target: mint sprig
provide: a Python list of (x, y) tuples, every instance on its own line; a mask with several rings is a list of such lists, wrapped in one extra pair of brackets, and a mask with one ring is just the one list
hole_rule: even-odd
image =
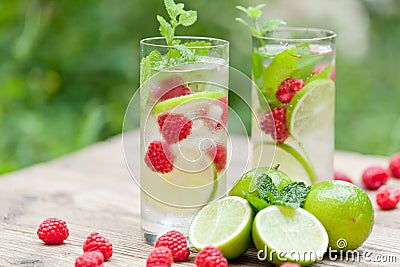
[(261, 174), (263, 175), (262, 179), (257, 179), (260, 181), (257, 185), (257, 190), (260, 198), (270, 205), (277, 205), (286, 206), (294, 208), (302, 207), (304, 203), (307, 196), (311, 189), (311, 187), (306, 185), (304, 182), (294, 182), (284, 187), (279, 191), (276, 186), (273, 182), (271, 178), (266, 174)]
[(170, 19), (169, 23), (164, 17), (157, 15), (157, 19), (160, 24), (159, 30), (161, 35), (166, 38), (167, 45), (171, 46), (178, 45), (179, 41), (174, 39), (175, 30), (179, 25), (186, 26), (190, 26), (196, 22), (197, 18), (197, 12), (192, 10), (184, 10), (184, 4), (180, 3), (176, 4), (173, 0), (164, 0), (164, 4)]
[(241, 18), (236, 18), (235, 20), (241, 23), (250, 29), (250, 30), (254, 36), (260, 37), (264, 35), (267, 31), (271, 31), (280, 26), (285, 25), (286, 25), (286, 22), (282, 20), (278, 19), (268, 19), (264, 21), (260, 26), (260, 24), (259, 20), (262, 15), (262, 10), (265, 6), (265, 4), (259, 4), (261, 5), (245, 7), (241, 6), (236, 6), (237, 9), (245, 13), (250, 20), (251, 20), (251, 24), (250, 24), (243, 19)]

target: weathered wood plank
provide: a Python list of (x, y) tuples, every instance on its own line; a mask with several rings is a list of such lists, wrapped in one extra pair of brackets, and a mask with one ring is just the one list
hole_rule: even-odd
[[(106, 142), (100, 143), (78, 152), (51, 162), (36, 165), (0, 178), (0, 266), (73, 266), (75, 258), (82, 253), (81, 245), (88, 234), (93, 231), (97, 231), (110, 239), (114, 245), (115, 254), (104, 266), (145, 266), (145, 259), (152, 248), (142, 242), (139, 226), (140, 222), (139, 189), (127, 171), (122, 152), (121, 137), (119, 136)], [(374, 230), (367, 242), (360, 248), (360, 252), (371, 251), (373, 256), (384, 255), (397, 257), (397, 263), (387, 263), (367, 262), (365, 258), (358, 262), (332, 261), (327, 259), (314, 265), (317, 266), (400, 266), (400, 208), (389, 212), (377, 211)], [(41, 220), (51, 216), (61, 217), (69, 223), (70, 236), (63, 246), (46, 246), (36, 237), (36, 229)], [(353, 153), (337, 152), (335, 160), (337, 169), (343, 170), (355, 178), (359, 177), (363, 168), (372, 164), (387, 165), (387, 159), (383, 157), (365, 156)], [(251, 248), (246, 254), (231, 262), (229, 266), (266, 266), (267, 263), (257, 260), (255, 248)], [(247, 165), (243, 162), (244, 156), (233, 157), (234, 168), (230, 170), (230, 178), (237, 176)], [(138, 157), (138, 136), (135, 132), (127, 145), (132, 157)], [(233, 137), (234, 145), (238, 151), (247, 151), (248, 144), (245, 138)], [(400, 180), (391, 179), (388, 185), (392, 188), (400, 188)], [(195, 266), (193, 256), (190, 263), (173, 264), (175, 266)], [(374, 204), (374, 192), (368, 192)], [(228, 183), (233, 184), (233, 179)], [(359, 185), (359, 179), (355, 179)]]

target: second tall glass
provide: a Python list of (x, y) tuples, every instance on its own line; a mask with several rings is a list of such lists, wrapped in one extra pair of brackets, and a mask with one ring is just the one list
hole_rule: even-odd
[(278, 28), (277, 30), (271, 31), (260, 37), (253, 36), (252, 67), (253, 78), (255, 85), (252, 91), (253, 110), (256, 115), (253, 120), (252, 126), (253, 156), (253, 166), (266, 165), (274, 166), (280, 164), (280, 169), (288, 174), (292, 179), (310, 184), (324, 180), (333, 179), (334, 125), (335, 67), (335, 33), (328, 30), (300, 28)]
[(141, 40), (141, 84), (140, 93), (141, 163), (140, 170), (142, 231), (146, 242), (153, 244), (157, 236), (169, 230), (176, 229), (187, 235), (189, 225), (195, 213), (204, 205), (222, 195), (226, 192), (227, 137), (228, 95), (228, 78), (229, 42), (219, 39), (196, 37), (174, 37), (175, 46), (166, 45), (165, 38), (157, 37)]

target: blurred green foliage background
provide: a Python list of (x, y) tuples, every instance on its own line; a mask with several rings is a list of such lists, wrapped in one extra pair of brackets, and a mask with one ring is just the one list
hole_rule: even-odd
[[(121, 132), (125, 109), (132, 95), (139, 85), (139, 41), (144, 37), (159, 36), (156, 14), (165, 15), (162, 0), (1, 0), (0, 6), (0, 173), (8, 172), (34, 163), (48, 160), (78, 149)], [(368, 49), (364, 56), (355, 60), (338, 49), (337, 60), (336, 139), (336, 149), (388, 155), (400, 150), (400, 85), (399, 81), (400, 67), (400, 3), (396, 0), (358, 0), (369, 22), (368, 33)], [(178, 29), (177, 35), (199, 35), (223, 38), (231, 41), (231, 66), (250, 75), (250, 34), (232, 18), (239, 15), (235, 5), (255, 5), (263, 1), (215, 0), (183, 0), (187, 7), (198, 11), (200, 17), (193, 27)], [(320, 24), (315, 22), (311, 25), (291, 19), (288, 13), (287, 24), (295, 21), (297, 26), (329, 27), (330, 22), (322, 19)], [(314, 0), (329, 9), (332, 1), (326, 0), (322, 1)], [(278, 0), (270, 0), (271, 6), (277, 5)], [(391, 8), (383, 8), (390, 1)], [(338, 33), (340, 39), (341, 31), (332, 26)], [(347, 47), (348, 52), (358, 47)]]

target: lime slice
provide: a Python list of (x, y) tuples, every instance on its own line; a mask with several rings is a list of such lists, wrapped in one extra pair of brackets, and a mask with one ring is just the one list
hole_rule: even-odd
[(322, 258), (327, 249), (329, 240), (328, 235), (325, 229), (315, 216), (302, 208), (294, 209), (287, 207), (273, 206), (269, 206), (258, 213), (254, 219), (252, 232), (254, 244), (258, 250), (262, 250), (266, 260), (275, 264), (279, 265), (287, 261), (296, 262), (302, 265), (308, 265)]
[(292, 180), (303, 182), (309, 185), (313, 184), (317, 179), (316, 173), (308, 159), (304, 156), (297, 150), (291, 146), (287, 144), (277, 144), (273, 142), (264, 142), (254, 146), (253, 152), (254, 154), (254, 159), (257, 160), (256, 164), (261, 163), (271, 163), (272, 166), (278, 164), (280, 165), (279, 169), (288, 175)]
[(311, 135), (317, 129), (324, 127), (324, 124), (332, 121), (334, 108), (334, 82), (329, 79), (316, 79), (307, 84), (299, 91), (296, 94), (291, 101), (287, 109), (287, 125), (290, 132), (293, 137), (300, 141), (302, 137)]
[(246, 251), (251, 244), (251, 230), (253, 218), (253, 211), (247, 200), (236, 196), (228, 196), (210, 204), (201, 209), (192, 221), (189, 231), (189, 240), (192, 246), (200, 251), (205, 247), (209, 245), (217, 247), (227, 259), (232, 259), (238, 257)]
[(182, 104), (188, 101), (190, 101), (200, 99), (211, 99), (209, 98), (217, 99), (226, 96), (226, 92), (222, 91), (206, 91), (204, 92), (200, 92), (178, 97), (171, 98), (164, 101), (158, 103), (153, 107), (152, 112), (153, 114), (157, 114), (166, 111)]

